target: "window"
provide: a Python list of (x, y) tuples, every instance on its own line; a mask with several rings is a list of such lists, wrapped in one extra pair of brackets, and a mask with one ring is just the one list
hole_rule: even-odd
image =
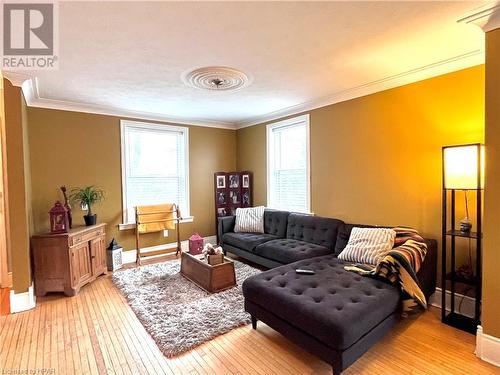
[(310, 209), (309, 135), (309, 115), (305, 115), (267, 125), (267, 150), (268, 184), (268, 206), (272, 208), (309, 213)]
[(124, 223), (128, 224), (135, 223), (135, 206), (162, 203), (174, 203), (178, 204), (183, 217), (189, 217), (188, 150), (188, 128), (169, 126), (128, 121), (121, 121), (122, 153), (122, 176)]

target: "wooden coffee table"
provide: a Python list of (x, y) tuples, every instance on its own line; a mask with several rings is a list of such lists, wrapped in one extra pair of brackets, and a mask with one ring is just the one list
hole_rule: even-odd
[(188, 279), (203, 289), (211, 293), (218, 292), (232, 287), (236, 285), (236, 279), (234, 265), (232, 261), (224, 257), (224, 262), (216, 265), (211, 265), (207, 263), (202, 255), (192, 255), (183, 251), (181, 254), (181, 274)]

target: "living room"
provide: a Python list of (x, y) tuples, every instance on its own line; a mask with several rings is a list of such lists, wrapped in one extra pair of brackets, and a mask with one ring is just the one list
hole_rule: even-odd
[[(499, 197), (500, 4), (489, 2), (376, 2), (44, 2), (45, 7), (6, 1), (2, 3), (4, 41), (0, 104), (1, 131), (0, 300), (0, 368), (5, 373), (222, 373), (226, 374), (321, 373), (500, 373), (500, 287), (496, 275), (500, 260), (497, 249)], [(39, 13), (49, 26), (41, 22), (16, 29), (15, 22)], [(28, 55), (18, 46), (40, 42)], [(47, 42), (43, 27), (49, 27), (53, 39)]]

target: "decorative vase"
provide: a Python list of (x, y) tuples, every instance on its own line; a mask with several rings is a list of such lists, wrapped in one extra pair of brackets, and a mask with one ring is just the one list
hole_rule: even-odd
[(460, 232), (463, 234), (468, 234), (470, 233), (472, 228), (472, 224), (470, 220), (466, 217), (460, 221)]
[(95, 214), (91, 214), (93, 215), (84, 215), (84, 219), (86, 226), (88, 226), (95, 225), (97, 221), (97, 215)]

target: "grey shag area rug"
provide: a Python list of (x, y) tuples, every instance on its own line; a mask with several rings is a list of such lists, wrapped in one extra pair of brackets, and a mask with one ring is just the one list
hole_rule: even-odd
[(125, 296), (130, 306), (165, 356), (171, 357), (186, 351), (229, 331), (237, 327), (250, 323), (250, 315), (244, 311), (244, 300), (241, 288), (242, 282), (248, 277), (261, 272), (257, 269), (238, 261), (234, 261), (237, 283), (236, 287), (217, 293), (211, 294), (201, 289), (180, 274), (180, 262), (176, 260), (163, 263), (144, 266), (137, 268), (119, 271), (113, 274), (113, 281), (118, 288)]

